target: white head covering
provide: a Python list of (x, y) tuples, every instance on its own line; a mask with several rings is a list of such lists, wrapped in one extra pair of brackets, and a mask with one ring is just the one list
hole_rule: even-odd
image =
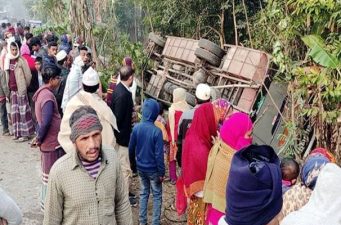
[[(7, 46), (7, 53), (5, 59), (4, 66), (4, 70), (9, 70), (10, 64), (10, 60), (12, 60), (18, 58), (20, 55), (20, 50), (17, 43), (14, 41), (12, 40), (14, 39), (9, 38), (7, 41), (8, 45)], [(17, 55), (12, 55), (11, 50), (11, 43), (15, 43), (15, 45), (17, 46), (18, 52), (17, 50)]]
[(65, 50), (62, 50), (58, 52), (56, 56), (56, 58), (58, 62), (61, 61), (66, 58), (67, 54)]
[(198, 99), (205, 101), (209, 99), (210, 99), (211, 95), (211, 91), (210, 87), (206, 84), (201, 83), (196, 87), (196, 91), (195, 94)]
[(310, 199), (308, 203), (299, 210), (291, 213), (282, 220), (281, 225), (341, 225), (341, 188), (341, 168), (333, 163), (328, 163), (321, 171), (317, 180), (316, 185)]
[(90, 86), (94, 86), (98, 84), (99, 84), (99, 76), (97, 72), (91, 67), (89, 67), (85, 72), (83, 75), (82, 82), (85, 85)]

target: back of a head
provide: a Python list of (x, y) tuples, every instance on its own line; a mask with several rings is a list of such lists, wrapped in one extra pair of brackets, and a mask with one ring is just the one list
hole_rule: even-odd
[(226, 197), (227, 201), (227, 205), (226, 210), (228, 213), (226, 220), (229, 225), (251, 224), (256, 225), (263, 225), (268, 223), (280, 213), (283, 204), (280, 167), (279, 159), (276, 153), (271, 146), (263, 145), (251, 145), (235, 153), (231, 163), (231, 167), (229, 175), (229, 181), (227, 185), (227, 193)]
[(30, 46), (41, 46), (41, 40), (37, 37), (33, 37), (30, 41)]
[(123, 81), (127, 81), (132, 75), (133, 77), (134, 72), (135, 72), (133, 68), (129, 66), (122, 66), (119, 71), (120, 79)]
[(201, 83), (197, 85), (195, 95), (197, 102), (197, 104), (201, 104), (207, 102), (209, 102), (211, 98), (211, 89), (207, 84)]
[(159, 107), (159, 105), (157, 101), (151, 98), (149, 98), (144, 101), (142, 109), (142, 120), (145, 121), (155, 122), (155, 120), (156, 120), (160, 110)]
[(43, 82), (46, 84), (51, 80), (49, 79), (53, 79), (59, 76), (60, 76), (61, 70), (57, 65), (48, 63), (50, 64), (48, 64), (44, 65), (44, 67), (42, 73)]
[(97, 72), (91, 67), (89, 67), (85, 72), (83, 75), (82, 80), (83, 87), (84, 91), (91, 93), (95, 93), (98, 90), (99, 86), (99, 76)]
[(176, 103), (181, 101), (185, 101), (186, 99), (186, 90), (182, 88), (177, 88), (173, 90), (173, 103)]
[(299, 165), (294, 159), (290, 158), (285, 158), (281, 160), (281, 164), (280, 164), (282, 175), (282, 179), (288, 181), (290, 181), (296, 179), (299, 175), (300, 168)]

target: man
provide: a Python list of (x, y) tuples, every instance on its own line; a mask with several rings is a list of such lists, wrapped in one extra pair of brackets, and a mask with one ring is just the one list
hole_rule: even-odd
[(133, 225), (132, 214), (124, 184), (121, 169), (119, 164), (119, 160), (113, 148), (102, 145), (102, 126), (98, 117), (94, 109), (88, 106), (82, 106), (71, 115), (69, 123), (71, 127), (71, 133), (70, 138), (74, 145), (76, 150), (65, 149), (68, 153), (58, 160), (52, 167), (49, 178), (44, 217), (44, 225), (79, 225), (83, 224), (100, 225)]
[(184, 139), (185, 139), (186, 133), (193, 119), (194, 113), (197, 108), (202, 104), (210, 101), (211, 99), (211, 91), (210, 87), (206, 84), (201, 83), (197, 86), (195, 95), (196, 101), (196, 106), (192, 109), (185, 111), (181, 116), (179, 122), (179, 128), (177, 144), (178, 149), (177, 154), (176, 156), (179, 167), (181, 167), (181, 163), (182, 147)]
[(67, 53), (63, 50), (62, 50), (57, 53), (56, 58), (58, 66), (61, 70), (61, 81), (59, 86), (56, 90), (55, 93), (56, 101), (57, 99), (58, 108), (60, 115), (63, 116), (63, 112), (61, 106), (64, 92), (67, 78), (70, 71), (66, 66), (67, 57)]
[(49, 42), (47, 48), (49, 49), (47, 50), (48, 54), (43, 58), (43, 64), (57, 64), (57, 60), (56, 57), (58, 49), (58, 44), (56, 42), (52, 41), (53, 42)]
[[(111, 108), (116, 118), (119, 132), (115, 130), (115, 135), (117, 143), (116, 148), (115, 148), (118, 152), (120, 159), (122, 170), (127, 191), (129, 190), (129, 180), (132, 174), (130, 166), (128, 147), (132, 130), (132, 121), (133, 109), (134, 105), (133, 103), (132, 94), (129, 89), (133, 82), (134, 68), (127, 66), (122, 66), (119, 71), (119, 76), (121, 77), (121, 81), (116, 87), (112, 95), (112, 101)], [(131, 197), (131, 202), (134, 207), (136, 205), (136, 201)]]
[(99, 77), (96, 71), (91, 67), (84, 73), (82, 81), (83, 85), (83, 90), (79, 91), (68, 103), (63, 116), (60, 131), (58, 137), (59, 142), (65, 150), (73, 151), (74, 146), (69, 137), (71, 133), (71, 129), (69, 125), (70, 116), (71, 116), (73, 112), (81, 106), (89, 106), (95, 109), (100, 120), (101, 124), (103, 128), (102, 135), (102, 141), (104, 145), (110, 146), (114, 148), (116, 144), (116, 141), (114, 133), (114, 129), (117, 130), (116, 118), (110, 109), (104, 101), (100, 97), (97, 93), (99, 86)]
[(38, 57), (44, 58), (47, 54), (46, 50), (43, 48), (42, 48), (40, 39), (37, 37), (33, 37), (30, 41), (30, 47), (32, 51), (33, 51), (35, 56)]
[(65, 111), (66, 106), (70, 99), (82, 89), (82, 67), (86, 64), (87, 64), (89, 60), (88, 49), (87, 47), (82, 47), (80, 50), (80, 56), (76, 57), (72, 65), (70, 72), (66, 81), (62, 103), (61, 108)]

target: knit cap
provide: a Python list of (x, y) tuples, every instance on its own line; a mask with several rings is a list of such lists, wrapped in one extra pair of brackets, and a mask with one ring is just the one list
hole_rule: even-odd
[(76, 140), (79, 136), (84, 135), (96, 130), (102, 131), (102, 126), (96, 112), (92, 107), (88, 106), (82, 106), (72, 113), (71, 117), (70, 118), (69, 124), (71, 128), (71, 132), (70, 139), (74, 144)]

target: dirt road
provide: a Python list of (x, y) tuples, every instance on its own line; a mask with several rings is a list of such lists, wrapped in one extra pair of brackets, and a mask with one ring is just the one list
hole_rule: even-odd
[[(39, 196), (41, 184), (40, 163), (40, 153), (38, 149), (31, 149), (28, 142), (22, 143), (16, 143), (10, 139), (12, 137), (4, 137), (0, 135), (0, 185), (18, 204), (24, 215), (23, 222), (24, 225), (38, 225), (42, 224), (43, 218), (43, 214), (40, 209)], [(177, 224), (181, 225), (186, 223), (176, 222), (177, 221), (184, 221), (184, 218), (179, 218), (174, 211), (170, 209), (170, 207), (174, 200), (175, 192), (175, 187), (169, 183), (165, 182), (163, 186), (163, 202), (162, 219), (161, 224), (165, 225), (172, 224)], [(139, 183), (138, 178), (133, 178), (133, 191), (138, 194)], [(133, 208), (134, 224), (138, 224), (138, 208)], [(149, 203), (149, 221), (151, 221), (152, 206), (150, 198)]]

